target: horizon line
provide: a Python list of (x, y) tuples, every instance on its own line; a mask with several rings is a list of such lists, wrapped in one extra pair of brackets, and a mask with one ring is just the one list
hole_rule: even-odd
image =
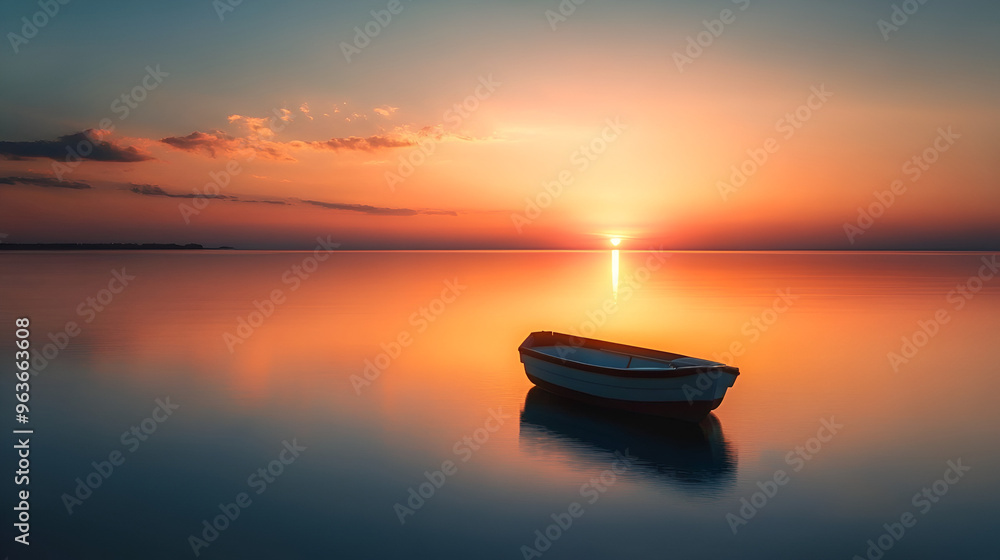
[[(876, 253), (921, 254), (986, 253), (1000, 252), (1000, 249), (902, 249), (898, 248), (862, 249), (799, 248), (785, 249), (691, 249), (654, 247), (642, 248), (519, 248), (475, 247), (453, 248), (442, 247), (422, 248), (362, 248), (339, 247), (333, 252), (603, 252), (610, 251), (633, 252), (646, 252), (659, 251), (676, 253), (795, 253), (864, 254)], [(239, 248), (230, 246), (208, 247), (197, 244), (112, 242), (108, 243), (0, 243), (0, 253), (29, 252), (47, 252), (51, 253), (89, 251), (156, 251), (187, 252), (191, 251), (232, 252), (313, 252), (316, 248), (267, 248), (255, 247)], [(118, 249), (110, 245), (119, 245), (128, 246)]]

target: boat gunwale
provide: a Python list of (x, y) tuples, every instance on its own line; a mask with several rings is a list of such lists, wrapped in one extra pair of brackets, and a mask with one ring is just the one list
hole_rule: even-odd
[(704, 373), (728, 373), (738, 377), (740, 371), (737, 367), (724, 364), (716, 365), (696, 365), (656, 368), (624, 368), (598, 365), (555, 356), (538, 351), (534, 347), (557, 345), (561, 342), (572, 348), (588, 348), (650, 359), (670, 361), (681, 358), (694, 358), (690, 356), (566, 334), (552, 331), (537, 331), (531, 333), (521, 344), (518, 349), (523, 361), (525, 355), (544, 361), (575, 369), (617, 377), (672, 378), (698, 375)]

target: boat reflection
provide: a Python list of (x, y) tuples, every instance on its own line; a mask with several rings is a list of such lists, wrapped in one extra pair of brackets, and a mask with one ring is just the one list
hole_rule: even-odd
[(698, 424), (692, 424), (605, 409), (579, 403), (534, 387), (527, 392), (520, 420), (520, 446), (529, 452), (573, 463), (574, 467), (606, 466), (612, 462), (616, 451), (627, 451), (637, 462), (629, 471), (651, 481), (665, 482), (673, 487), (696, 493), (712, 495), (731, 486), (735, 479), (737, 460), (730, 444), (725, 440), (719, 419), (713, 414)]

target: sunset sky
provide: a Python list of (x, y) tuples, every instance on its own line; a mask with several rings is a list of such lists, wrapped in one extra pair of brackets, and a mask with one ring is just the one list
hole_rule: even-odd
[(431, 1), (281, 2), (206, 0), (195, 2), (66, 3), (50, 16), (34, 1), (3, 2), (0, 12), (5, 41), (0, 51), (0, 226), (4, 242), (173, 242), (244, 248), (312, 248), (318, 235), (339, 241), (343, 248), (606, 248), (609, 236), (624, 237), (623, 248), (722, 249), (996, 249), (1000, 242), (1000, 72), (1000, 4), (983, 2), (721, 0), (714, 2)]

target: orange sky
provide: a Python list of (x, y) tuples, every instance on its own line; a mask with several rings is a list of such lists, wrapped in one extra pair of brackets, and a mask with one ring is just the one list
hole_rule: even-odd
[[(631, 9), (588, 6), (552, 29), (541, 9), (477, 5), (460, 11), (444, 1), (401, 14), (348, 63), (339, 46), (372, 16), (347, 6), (302, 9), (291, 23), (270, 23), (268, 36), (248, 38), (267, 23), (267, 11), (238, 10), (222, 22), (195, 20), (185, 40), (164, 32), (183, 19), (185, 8), (164, 8), (158, 34), (127, 13), (106, 35), (91, 39), (98, 56), (70, 64), (50, 50), (79, 38), (92, 20), (67, 21), (5, 57), (12, 71), (2, 77), (4, 106), (21, 108), (0, 120), (0, 220), (7, 242), (190, 242), (251, 248), (307, 248), (315, 236), (331, 234), (347, 248), (580, 248), (604, 246), (608, 235), (625, 235), (632, 248), (777, 249), (950, 249), (994, 247), (1000, 238), (997, 145), (996, 79), (981, 72), (984, 55), (970, 44), (990, 45), (998, 40), (976, 21), (943, 17), (940, 7), (885, 40), (874, 24), (881, 12), (853, 3), (788, 11), (781, 26), (766, 7), (733, 2), (736, 20), (680, 70), (675, 60), (720, 12), (715, 8), (635, 2)], [(65, 144), (82, 140), (100, 154), (67, 167)], [(120, 40), (141, 34), (134, 52), (121, 53)], [(888, 189), (900, 180), (891, 204), (873, 194)], [(222, 198), (198, 199), (211, 181)], [(86, 141), (80, 130), (113, 128)], [(870, 223), (859, 217), (859, 207), (878, 214)], [(744, 182), (732, 175), (740, 166), (750, 171)], [(43, 76), (46, 86), (16, 77)], [(961, 32), (966, 43), (958, 45), (948, 39)], [(68, 102), (60, 92), (79, 92)]]

